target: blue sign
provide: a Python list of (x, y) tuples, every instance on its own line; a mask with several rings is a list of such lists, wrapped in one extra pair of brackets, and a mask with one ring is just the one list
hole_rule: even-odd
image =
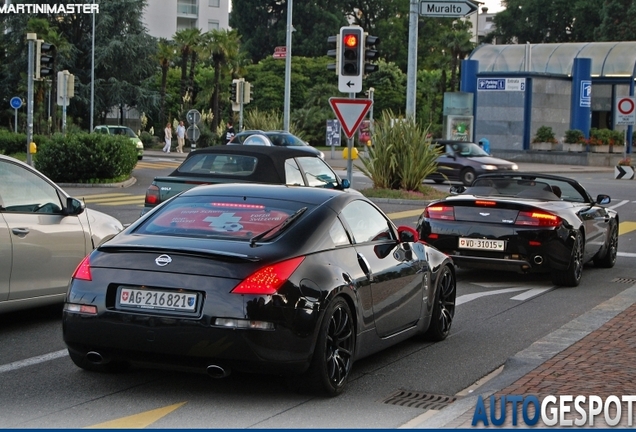
[(582, 80), (581, 82), (580, 103), (580, 107), (591, 107), (592, 82), (588, 80)]
[(12, 97), (10, 101), (10, 103), (11, 107), (17, 110), (17, 109), (21, 108), (22, 104), (22, 102), (21, 98), (17, 97)]
[(499, 90), (497, 91), (505, 90), (506, 86), (506, 79), (502, 79), (498, 78), (493, 79), (479, 78), (478, 81), (478, 90)]

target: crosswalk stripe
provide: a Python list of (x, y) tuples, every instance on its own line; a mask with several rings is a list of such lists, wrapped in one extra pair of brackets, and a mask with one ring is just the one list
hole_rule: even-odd
[(129, 200), (137, 201), (141, 199), (143, 201), (145, 197), (144, 195), (132, 195), (128, 194), (128, 195), (119, 196), (115, 197), (105, 197), (104, 199), (94, 198), (86, 200), (87, 203), (101, 203), (118, 202), (131, 201)]
[(107, 206), (111, 206), (130, 205), (134, 205), (143, 206), (144, 204), (144, 200), (142, 197), (141, 199), (122, 201), (111, 202), (99, 203), (100, 205)]
[(81, 195), (75, 195), (75, 198), (79, 199), (83, 199), (87, 200), (96, 199), (116, 197), (130, 196), (132, 194), (126, 193), (105, 193), (105, 194)]

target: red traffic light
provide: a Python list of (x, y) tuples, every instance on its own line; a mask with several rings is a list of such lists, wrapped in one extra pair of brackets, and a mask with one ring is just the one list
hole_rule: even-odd
[(358, 46), (358, 36), (355, 34), (345, 34), (343, 37), (343, 43), (346, 47), (353, 48)]

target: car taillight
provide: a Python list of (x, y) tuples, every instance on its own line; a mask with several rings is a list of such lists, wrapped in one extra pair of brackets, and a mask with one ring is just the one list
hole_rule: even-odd
[(515, 221), (515, 225), (531, 226), (546, 227), (553, 227), (561, 225), (561, 218), (555, 215), (546, 212), (536, 211), (521, 211), (518, 215)]
[(72, 278), (81, 280), (92, 281), (91, 273), (90, 268), (89, 256), (86, 256), (81, 262), (78, 266), (73, 274)]
[(160, 192), (158, 186), (157, 186), (153, 184), (149, 186), (146, 192), (145, 199), (145, 204), (148, 205), (152, 206), (157, 205), (160, 201)]
[(451, 206), (434, 205), (426, 208), (425, 211), (425, 217), (430, 219), (451, 220), (455, 220), (454, 213), (454, 208)]
[(239, 294), (268, 295), (275, 294), (277, 291), (298, 267), (306, 257), (298, 257), (270, 265), (262, 268), (253, 273), (244, 280), (231, 291), (232, 293)]

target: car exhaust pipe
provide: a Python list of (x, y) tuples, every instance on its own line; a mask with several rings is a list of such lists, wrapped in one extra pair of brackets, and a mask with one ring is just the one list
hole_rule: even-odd
[(91, 351), (86, 354), (86, 358), (89, 362), (97, 365), (102, 364), (105, 362), (104, 358), (100, 353), (92, 351)]
[(535, 255), (533, 259), (535, 264), (540, 265), (543, 263), (543, 257), (539, 255)]
[(206, 369), (207, 374), (211, 377), (215, 379), (219, 379), (224, 378), (230, 375), (231, 371), (228, 369), (223, 368), (222, 366), (216, 365), (209, 365)]

